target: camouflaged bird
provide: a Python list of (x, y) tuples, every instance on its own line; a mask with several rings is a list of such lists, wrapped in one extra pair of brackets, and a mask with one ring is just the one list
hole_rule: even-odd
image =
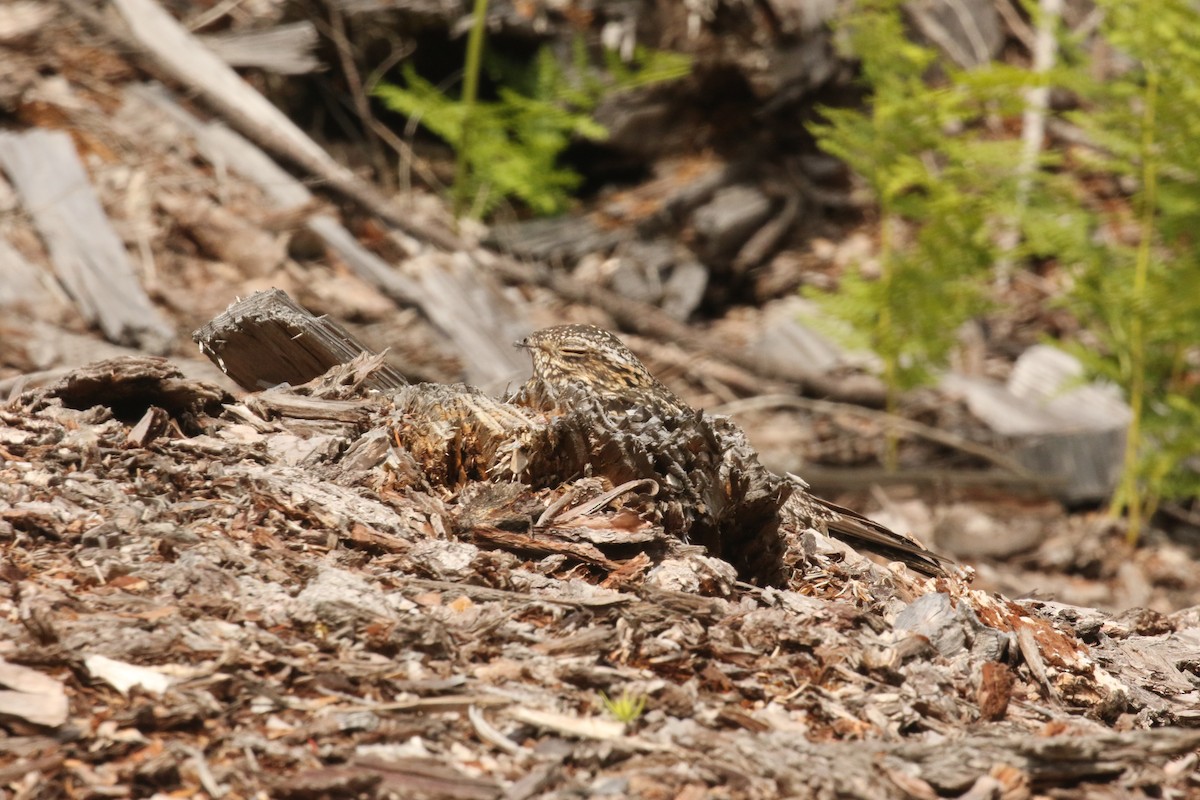
[[(684, 417), (698, 418), (723, 427), (737, 428), (726, 419), (699, 414), (652, 375), (636, 355), (613, 334), (596, 326), (576, 324), (541, 329), (515, 345), (529, 350), (533, 363), (533, 375), (518, 394), (518, 402), (546, 411), (563, 412), (582, 400), (597, 401), (605, 412), (630, 415), (644, 421), (655, 417), (668, 422)], [(790, 474), (786, 479), (775, 477), (785, 488), (779, 492), (779, 514), (803, 527), (810, 527), (887, 558), (900, 561), (928, 576), (946, 576), (951, 562), (918, 544), (856, 513), (814, 496), (803, 481)]]
[(524, 388), (543, 405), (552, 408), (582, 393), (599, 401), (606, 410), (644, 409), (653, 413), (668, 414), (691, 414), (692, 409), (654, 376), (624, 343), (610, 332), (592, 325), (572, 324), (539, 330), (516, 344), (528, 350), (533, 362), (533, 378)]

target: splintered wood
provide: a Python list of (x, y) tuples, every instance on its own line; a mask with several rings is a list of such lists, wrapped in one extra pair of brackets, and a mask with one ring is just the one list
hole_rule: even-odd
[[(298, 306), (284, 293), (276, 289), (257, 293), (236, 303), (192, 335), (204, 353), (241, 387), (254, 391), (285, 383), (300, 385), (368, 351), (335, 322), (327, 318), (318, 318)], [(373, 387), (383, 389), (400, 387), (407, 382), (394, 369), (384, 366), (372, 373)]]

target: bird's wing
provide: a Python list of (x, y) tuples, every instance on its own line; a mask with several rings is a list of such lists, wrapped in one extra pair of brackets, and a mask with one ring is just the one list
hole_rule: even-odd
[(933, 577), (946, 577), (957, 571), (954, 562), (929, 550), (917, 542), (894, 532), (862, 515), (813, 495), (812, 500), (827, 512), (821, 515), (827, 529), (828, 534), (855, 547), (900, 562), (921, 573)]

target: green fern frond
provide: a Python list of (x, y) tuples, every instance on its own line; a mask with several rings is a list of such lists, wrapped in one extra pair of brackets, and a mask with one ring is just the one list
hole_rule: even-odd
[(633, 63), (608, 73), (591, 68), (581, 39), (575, 43), (570, 67), (565, 69), (550, 48), (542, 48), (527, 65), (490, 55), (484, 59), (488, 73), (499, 82), (496, 101), (475, 103), (470, 107), (445, 95), (406, 64), (402, 70), (404, 85), (380, 84), (375, 93), (390, 109), (419, 121), (425, 128), (458, 149), (462, 145), (464, 128), (469, 119), (470, 137), (460, 157), (465, 163), (455, 195), (476, 197), (475, 212), (484, 215), (509, 198), (518, 199), (537, 215), (551, 215), (565, 210), (582, 177), (559, 164), (560, 155), (574, 139), (603, 140), (608, 132), (590, 114), (605, 95), (680, 77), (691, 71), (689, 57), (638, 48)]

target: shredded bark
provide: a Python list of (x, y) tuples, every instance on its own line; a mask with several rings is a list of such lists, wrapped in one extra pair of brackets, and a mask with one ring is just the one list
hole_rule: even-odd
[[(1194, 771), (1174, 764), (1200, 744), (1200, 734), (1175, 726), (1195, 724), (1197, 619), (1127, 620), (1045, 603), (1020, 604), (971, 590), (962, 578), (925, 579), (863, 559), (820, 533), (785, 521), (779, 530), (787, 572), (777, 588), (740, 583), (736, 564), (674, 534), (683, 522), (719, 527), (739, 502), (756, 509), (750, 492), (721, 494), (715, 480), (751, 450), (711, 466), (711, 482), (671, 487), (663, 465), (686, 459), (671, 443), (733, 436), (715, 424), (660, 441), (596, 428), (586, 409), (551, 419), (464, 387), (413, 385), (388, 396), (371, 392), (370, 363), (362, 358), (305, 386), (264, 393), (355, 406), (354, 416), (314, 412), (301, 402), (230, 403), (220, 416), (197, 414), (186, 402), (164, 408), (171, 421), (155, 436), (130, 437), (140, 422), (117, 417), (95, 385), (87, 408), (71, 408), (53, 391), (30, 392), (0, 412), (0, 444), (4, 449), (0, 536), (6, 541), (5, 660), (52, 679), (50, 688), (30, 687), (28, 704), (47, 691), (67, 691), (76, 735), (69, 740), (40, 734), (31, 713), (26, 741), (4, 768), (9, 780), (85, 788), (100, 782), (247, 795), (269, 786), (272, 794), (461, 797), (533, 796), (585, 791), (601, 782), (626, 794), (718, 790), (735, 797), (817, 796), (876, 797), (1049, 790), (1080, 798), (1097, 782), (1142, 795), (1185, 784)], [(138, 376), (151, 387), (165, 378), (152, 359), (109, 366), (114, 398)], [(604, 708), (622, 696), (645, 699), (645, 713), (622, 724)], [(657, 458), (658, 492), (630, 466)], [(99, 380), (92, 369), (63, 383)], [(204, 386), (174, 392), (206, 398)], [(24, 713), (0, 707), (12, 725)]]

